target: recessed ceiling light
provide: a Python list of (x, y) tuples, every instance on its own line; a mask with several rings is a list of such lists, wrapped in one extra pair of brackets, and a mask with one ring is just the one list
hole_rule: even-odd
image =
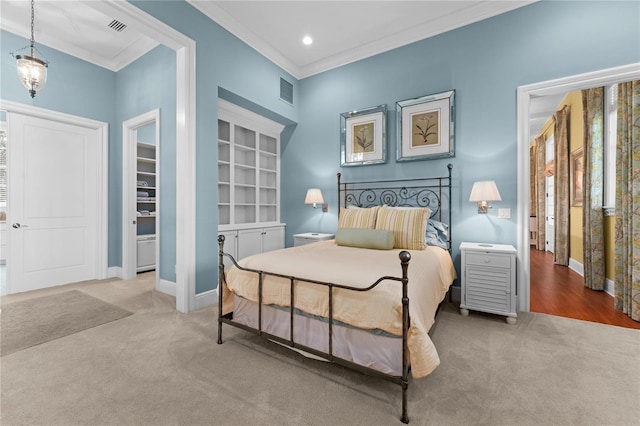
[(309, 36), (305, 36), (302, 41), (305, 45), (311, 45), (313, 43), (313, 39)]

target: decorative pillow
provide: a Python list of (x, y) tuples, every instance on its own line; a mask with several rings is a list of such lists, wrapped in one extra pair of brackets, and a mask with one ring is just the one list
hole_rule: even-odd
[(341, 208), (338, 224), (338, 228), (345, 228), (374, 229), (376, 220), (377, 212), (380, 208), (378, 206), (370, 208), (365, 208), (349, 209)]
[(393, 249), (394, 245), (394, 236), (392, 231), (368, 229), (346, 228), (339, 228), (335, 237), (337, 245), (372, 249), (385, 250)]
[(423, 250), (426, 248), (425, 239), (427, 224), (431, 212), (429, 208), (393, 208), (381, 207), (378, 212), (377, 216), (375, 229), (380, 230), (391, 230), (394, 234), (394, 248), (403, 249)]
[(447, 240), (448, 242), (448, 224), (441, 222), (431, 219), (430, 218), (427, 225), (426, 236), (426, 244), (432, 246), (437, 246), (442, 248), (446, 250), (448, 247)]

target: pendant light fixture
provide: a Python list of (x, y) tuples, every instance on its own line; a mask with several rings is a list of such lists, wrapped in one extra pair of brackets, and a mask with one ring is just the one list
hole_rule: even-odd
[[(17, 71), (22, 84), (28, 91), (33, 99), (37, 91), (41, 90), (46, 85), (48, 62), (45, 60), (37, 57), (36, 53), (43, 57), (35, 46), (34, 31), (34, 0), (31, 0), (31, 35), (30, 44), (16, 52), (12, 53), (17, 62)], [(29, 48), (30, 54), (16, 54)]]

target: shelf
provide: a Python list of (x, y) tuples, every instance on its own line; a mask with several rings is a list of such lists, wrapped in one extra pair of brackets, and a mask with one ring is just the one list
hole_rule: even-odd
[(218, 181), (218, 185), (230, 185), (230, 182)]
[(219, 160), (218, 159), (218, 164), (228, 165), (232, 164), (229, 161)]
[(255, 147), (251, 147), (243, 145), (235, 144), (234, 146), (237, 150), (248, 151), (256, 151)]
[(149, 204), (153, 203), (154, 204), (158, 201), (154, 200), (147, 200), (137, 199), (136, 202), (138, 203)]
[(154, 158), (141, 157), (137, 157), (137, 161), (143, 163), (156, 164), (156, 159)]
[(155, 212), (154, 213), (146, 214), (144, 214), (136, 215), (137, 218), (155, 218), (157, 216)]
[(262, 168), (258, 169), (262, 172), (264, 172), (276, 174), (278, 172), (275, 170)]
[(136, 172), (138, 175), (151, 176), (155, 177), (157, 173), (138, 171)]
[(240, 168), (250, 170), (255, 170), (256, 168), (255, 166), (249, 165), (245, 165), (240, 163), (236, 163), (235, 166), (236, 168)]
[(243, 184), (237, 183), (233, 185), (237, 187), (250, 188), (256, 188), (256, 185), (250, 184)]
[(136, 186), (136, 189), (147, 190), (154, 190), (154, 192), (157, 188), (154, 186), (155, 187), (148, 186)]

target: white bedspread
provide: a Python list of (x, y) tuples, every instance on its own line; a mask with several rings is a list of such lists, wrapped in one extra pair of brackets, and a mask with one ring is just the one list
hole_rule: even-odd
[[(402, 277), (399, 256), (400, 250), (375, 250), (338, 246), (332, 240), (260, 254), (242, 259), (239, 263), (242, 267), (365, 289), (382, 276)], [(411, 324), (408, 335), (408, 345), (413, 377), (418, 378), (430, 374), (441, 362), (428, 333), (434, 322), (436, 309), (456, 276), (453, 263), (448, 252), (438, 247), (429, 247), (423, 251), (409, 250), (412, 257), (408, 267), (409, 283), (408, 289)], [(385, 280), (372, 290), (361, 292), (339, 289), (334, 290), (334, 319), (364, 329), (381, 329), (396, 335), (402, 335), (402, 285), (399, 281)], [(258, 274), (239, 270), (233, 266), (226, 274), (227, 287), (224, 291), (223, 314), (233, 311), (233, 298), (229, 290), (254, 302), (258, 301)], [(295, 282), (295, 307), (310, 314), (328, 317), (328, 288), (303, 282)], [(290, 280), (266, 275), (263, 284), (263, 303), (284, 306), (290, 306)]]

